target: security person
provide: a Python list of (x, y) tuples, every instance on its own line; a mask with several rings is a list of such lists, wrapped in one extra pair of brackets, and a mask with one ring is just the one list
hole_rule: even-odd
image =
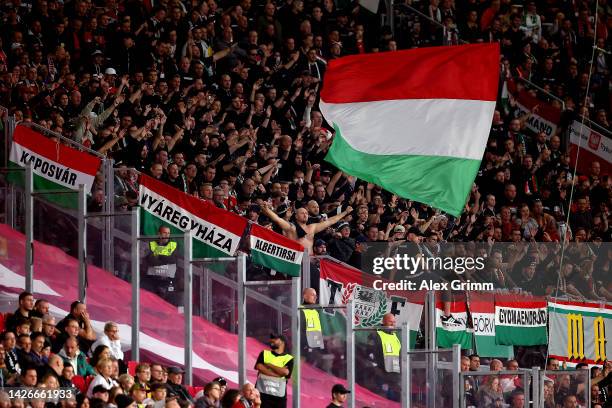
[(372, 347), (369, 355), (377, 368), (376, 372), (377, 382), (380, 388), (378, 392), (390, 399), (398, 398), (400, 391), (400, 359), (401, 343), (395, 330), (393, 330), (396, 324), (395, 315), (388, 313), (383, 316), (382, 326), (386, 328), (378, 330), (370, 336), (369, 344)]
[(259, 355), (255, 367), (258, 372), (256, 387), (261, 392), (262, 407), (271, 408), (286, 408), (286, 392), (287, 380), (291, 377), (294, 360), (292, 355), (286, 353), (286, 339), (284, 335), (274, 333), (270, 335), (269, 345), (271, 350), (264, 350)]
[[(401, 344), (396, 331), (388, 330), (377, 330), (378, 344), (378, 348), (381, 354), (376, 353), (382, 357), (382, 361), (385, 373), (400, 373), (400, 358)], [(382, 326), (394, 329), (396, 324), (395, 316), (391, 313), (388, 313), (383, 316)]]
[(303, 304), (306, 308), (302, 309), (304, 320), (302, 327), (302, 347), (305, 352), (310, 352), (314, 349), (323, 349), (324, 347), (323, 336), (318, 309), (308, 309), (307, 307), (317, 305), (317, 294), (315, 289), (311, 288), (306, 288), (303, 292)]
[(149, 242), (147, 253), (145, 260), (146, 264), (146, 276), (143, 280), (143, 287), (148, 290), (153, 292), (168, 300), (169, 295), (175, 291), (174, 281), (176, 273), (177, 261), (177, 256), (176, 251), (178, 242), (170, 240), (170, 228), (166, 226), (159, 226), (159, 236), (158, 240)]

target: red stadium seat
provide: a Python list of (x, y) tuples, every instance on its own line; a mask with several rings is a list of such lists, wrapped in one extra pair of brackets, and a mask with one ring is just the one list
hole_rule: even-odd
[(192, 397), (195, 397), (198, 392), (202, 391), (204, 387), (198, 386), (187, 386), (187, 389), (189, 393)]
[(85, 380), (86, 379), (81, 376), (75, 375), (72, 379), (72, 383), (83, 393), (87, 393), (87, 388)]
[(128, 372), (131, 376), (135, 376), (136, 374), (136, 368), (139, 363), (140, 362), (134, 361), (128, 361), (127, 364), (128, 368)]

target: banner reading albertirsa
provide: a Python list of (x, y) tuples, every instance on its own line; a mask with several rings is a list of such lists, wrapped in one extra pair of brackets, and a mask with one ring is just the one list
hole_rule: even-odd
[(209, 202), (193, 197), (148, 176), (142, 174), (139, 179), (140, 187), (140, 205), (142, 209), (142, 228), (144, 234), (154, 236), (158, 234), (158, 229), (162, 224), (170, 227), (172, 233), (181, 233), (189, 230), (193, 232), (194, 242), (193, 248), (194, 258), (233, 256), (238, 248), (239, 243), (247, 224), (247, 220), (233, 213), (218, 208)]
[[(101, 163), (101, 159), (84, 152), (82, 152), (50, 139), (25, 126), (20, 125), (16, 127), (13, 137), (13, 142), (10, 155), (10, 167), (24, 167), (31, 162), (34, 175), (34, 190), (40, 192), (55, 190), (78, 190), (80, 184), (85, 185), (85, 191), (89, 193), (95, 177)], [(76, 194), (49, 194), (43, 196), (45, 200), (51, 201), (64, 206), (76, 208), (77, 204)], [(10, 178), (15, 183), (22, 184), (24, 180), (23, 174), (13, 173)]]
[(548, 307), (550, 319), (550, 333), (549, 356), (572, 364), (583, 362), (590, 364), (601, 364), (612, 355), (612, 342), (607, 342), (606, 333), (612, 333), (612, 305), (595, 303), (556, 300), (548, 302)]

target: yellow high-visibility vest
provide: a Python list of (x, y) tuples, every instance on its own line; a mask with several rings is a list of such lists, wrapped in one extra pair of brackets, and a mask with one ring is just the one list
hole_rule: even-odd
[(401, 348), (401, 343), (395, 332), (389, 333), (379, 330), (378, 329), (377, 333), (381, 341), (385, 371), (389, 372), (393, 372), (400, 373), (400, 367), (399, 360)]

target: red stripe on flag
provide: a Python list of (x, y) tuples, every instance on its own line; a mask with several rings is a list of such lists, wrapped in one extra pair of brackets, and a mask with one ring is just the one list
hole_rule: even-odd
[(33, 151), (37, 154), (74, 170), (94, 176), (96, 175), (101, 163), (101, 159), (84, 152), (75, 149), (58, 142), (56, 142), (25, 126), (20, 125), (15, 128), (13, 136), (13, 142), (18, 144), (29, 150)]
[(177, 189), (144, 174), (140, 174), (139, 183), (143, 186), (160, 195), (176, 205), (183, 208), (192, 214), (204, 220), (212, 223), (241, 237), (247, 224), (247, 220), (240, 216), (229, 211), (218, 208), (210, 202), (201, 200), (185, 193)]
[(454, 99), (495, 101), (497, 96), (499, 71), (499, 45), (495, 43), (439, 47), (432, 47), (401, 51), (350, 56), (331, 61), (328, 68), (321, 93), (321, 99), (327, 103), (343, 103), (406, 99)]
[(251, 224), (251, 235), (255, 236), (262, 239), (273, 243), (277, 245), (285, 247), (299, 252), (303, 252), (304, 250), (303, 246), (297, 242), (275, 232), (271, 230), (262, 227), (256, 224)]

